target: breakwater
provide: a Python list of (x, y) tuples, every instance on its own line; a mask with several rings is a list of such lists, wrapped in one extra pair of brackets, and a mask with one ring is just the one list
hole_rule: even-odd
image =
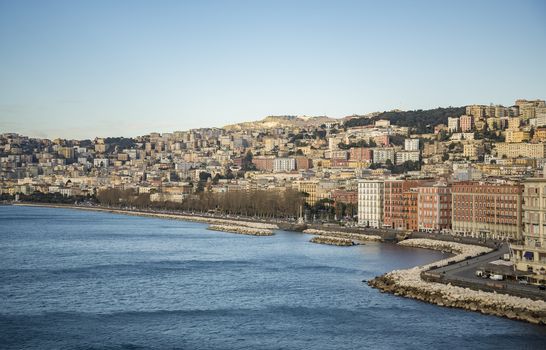
[(346, 239), (354, 241), (378, 241), (376, 242), (382, 241), (381, 236), (363, 234), (357, 233), (353, 233), (338, 231), (331, 231), (312, 229), (307, 229), (303, 231), (303, 233), (321, 236), (333, 237), (337, 238)]
[(336, 237), (328, 236), (317, 236), (312, 238), (311, 238), (310, 242), (319, 244), (323, 244), (339, 246), (351, 246), (355, 245), (355, 242), (354, 242), (350, 239)]
[(246, 235), (263, 236), (271, 236), (274, 234), (272, 230), (268, 229), (252, 227), (237, 226), (227, 225), (211, 225), (207, 228), (210, 230), (217, 231), (234, 233)]
[(491, 248), (450, 242), (436, 241), (428, 239), (411, 239), (398, 243), (404, 246), (425, 248), (450, 252), (457, 255), (433, 263), (408, 269), (392, 271), (367, 282), (369, 285), (382, 291), (391, 293), (395, 295), (416, 299), (441, 306), (462, 308), (462, 309), (524, 321), (536, 324), (546, 324), (546, 302), (542, 300), (534, 300), (510, 295), (487, 292), (445, 284), (425, 281), (421, 277), (421, 273), (436, 267), (445, 266), (453, 262), (457, 262), (489, 252)]

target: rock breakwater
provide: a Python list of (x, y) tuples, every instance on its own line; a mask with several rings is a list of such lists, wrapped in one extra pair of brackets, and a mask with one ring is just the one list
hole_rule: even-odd
[(352, 233), (337, 231), (331, 231), (312, 229), (307, 229), (302, 232), (319, 236), (324, 236), (340, 238), (355, 241), (380, 241), (383, 239), (379, 236), (362, 234), (358, 233)]
[(207, 228), (210, 230), (226, 232), (241, 234), (245, 235), (264, 236), (272, 236), (274, 233), (269, 229), (250, 227), (237, 226), (223, 225), (211, 225)]
[(356, 243), (349, 239), (336, 237), (328, 236), (317, 236), (312, 238), (311, 238), (310, 242), (314, 243), (331, 245), (340, 246), (352, 246)]

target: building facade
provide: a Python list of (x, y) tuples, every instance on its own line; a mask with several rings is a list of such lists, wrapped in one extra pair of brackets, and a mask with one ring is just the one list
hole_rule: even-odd
[(523, 196), (523, 238), (520, 244), (511, 245), (513, 252), (513, 257), (515, 264), (517, 270), (529, 273), (529, 278), (533, 283), (546, 284), (546, 178), (532, 178), (524, 181)]
[(383, 227), (387, 227), (402, 230), (407, 230), (409, 227), (407, 222), (409, 213), (406, 209), (406, 205), (410, 204), (404, 201), (404, 194), (410, 190), (410, 189), (425, 185), (426, 181), (422, 180), (390, 179), (384, 181), (384, 199), (383, 222)]
[(377, 180), (368, 179), (364, 180), (359, 180), (358, 185), (358, 224), (361, 226), (377, 228), (381, 228), (383, 224), (384, 191), (384, 184), (383, 180)]
[(432, 231), (451, 230), (451, 186), (445, 183), (437, 183), (433, 185), (418, 187), (418, 227), (420, 231)]
[(452, 189), (452, 230), (454, 234), (484, 238), (517, 240), (521, 238), (522, 224), (522, 196), (523, 188), (521, 184), (507, 182), (499, 183), (490, 183), (475, 181), (453, 182)]

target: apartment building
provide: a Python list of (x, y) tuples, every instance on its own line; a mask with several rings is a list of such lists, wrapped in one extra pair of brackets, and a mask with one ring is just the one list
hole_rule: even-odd
[(515, 264), (517, 270), (529, 273), (529, 278), (533, 283), (546, 284), (546, 178), (530, 178), (523, 181), (523, 227), (522, 240), (521, 244), (515, 244), (511, 245), (514, 254), (513, 256)]
[(455, 117), (448, 117), (448, 131), (451, 132), (458, 132), (459, 130), (459, 118)]
[(395, 163), (398, 164), (402, 164), (407, 161), (418, 162), (419, 162), (420, 158), (420, 152), (418, 151), (400, 151), (395, 153)]
[(394, 148), (375, 148), (373, 152), (373, 161), (374, 163), (383, 164), (387, 162), (387, 160), (390, 160), (394, 165), (395, 161), (395, 152)]
[(361, 226), (377, 228), (381, 228), (383, 224), (384, 191), (384, 184), (383, 180), (373, 179), (367, 179), (358, 181), (358, 224)]
[(516, 158), (520, 157), (527, 158), (546, 158), (546, 144), (542, 143), (535, 144), (527, 143), (496, 143), (495, 148), (497, 152), (497, 156), (501, 158)]
[(408, 138), (404, 140), (404, 150), (407, 151), (419, 151), (420, 141), (418, 138), (412, 138), (414, 139)]
[(404, 200), (404, 195), (413, 188), (423, 186), (429, 182), (426, 180), (389, 179), (384, 181), (384, 199), (383, 222), (383, 226), (395, 229), (405, 230), (409, 227), (407, 221), (409, 212), (405, 210), (408, 203)]
[(416, 231), (419, 229), (418, 222), (418, 196), (419, 194), (416, 188), (411, 188), (407, 191), (403, 192), (403, 209), (402, 207), (403, 224), (405, 224), (405, 228), (400, 228), (409, 231)]
[(526, 131), (516, 130), (507, 130), (505, 133), (505, 142), (508, 143), (520, 143), (525, 142), (530, 140), (530, 132)]
[(476, 237), (515, 240), (520, 239), (522, 228), (522, 199), (523, 185), (508, 181), (493, 183), (478, 181), (453, 182), (452, 189), (452, 230), (454, 234)]
[(438, 231), (451, 229), (451, 186), (445, 183), (440, 182), (433, 185), (418, 187), (418, 229), (421, 231)]
[(351, 147), (349, 151), (349, 159), (352, 161), (362, 161), (371, 162), (373, 159), (373, 151), (371, 148), (361, 147)]
[(258, 170), (270, 172), (273, 171), (273, 166), (275, 157), (271, 156), (257, 156), (253, 157), (252, 162), (256, 167)]
[(474, 125), (474, 117), (471, 115), (464, 115), (459, 118), (460, 129), (462, 133), (468, 132), (472, 130)]

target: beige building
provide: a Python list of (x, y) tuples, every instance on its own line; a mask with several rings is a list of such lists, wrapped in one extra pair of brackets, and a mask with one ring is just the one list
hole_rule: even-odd
[(546, 178), (532, 178), (524, 181), (523, 202), (523, 240), (522, 244), (512, 245), (513, 256), (517, 270), (529, 273), (529, 279), (535, 283), (546, 284)]
[(546, 154), (546, 144), (540, 143), (536, 144), (526, 143), (496, 143), (495, 145), (498, 157), (515, 158), (519, 157), (530, 158), (545, 158)]
[(310, 205), (314, 205), (318, 201), (326, 198), (330, 198), (332, 190), (336, 188), (336, 183), (333, 181), (311, 180), (300, 180), (294, 182), (294, 186), (297, 191), (306, 193), (308, 195), (306, 198), (306, 203)]
[(514, 130), (507, 130), (505, 134), (505, 142), (510, 143), (518, 143), (525, 142), (530, 140), (530, 132), (526, 131)]
[(468, 142), (463, 145), (463, 156), (466, 157), (471, 160), (477, 160), (479, 157), (484, 155), (484, 150), (485, 150), (483, 142)]

